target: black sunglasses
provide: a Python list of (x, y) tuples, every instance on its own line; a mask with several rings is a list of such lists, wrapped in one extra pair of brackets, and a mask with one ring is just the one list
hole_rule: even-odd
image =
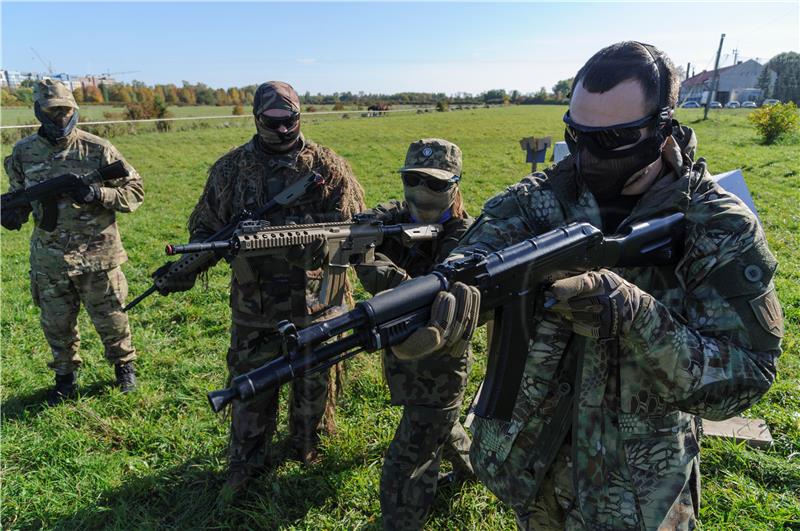
[(580, 136), (589, 137), (596, 145), (605, 150), (612, 150), (639, 142), (642, 137), (641, 129), (654, 123), (662, 124), (669, 122), (669, 114), (662, 111), (631, 122), (604, 127), (595, 127), (582, 125), (574, 122), (568, 111), (564, 115), (563, 120), (566, 125), (566, 132), (573, 141), (577, 143)]
[(293, 128), (299, 120), (300, 114), (296, 112), (288, 116), (282, 117), (272, 117), (262, 114), (258, 115), (258, 120), (260, 124), (269, 129), (279, 129), (282, 125), (288, 129)]
[(455, 176), (448, 180), (444, 180), (433, 178), (429, 178), (419, 173), (413, 172), (404, 172), (402, 175), (402, 180), (406, 186), (413, 187), (423, 184), (432, 191), (441, 192), (448, 190), (458, 182), (461, 176)]

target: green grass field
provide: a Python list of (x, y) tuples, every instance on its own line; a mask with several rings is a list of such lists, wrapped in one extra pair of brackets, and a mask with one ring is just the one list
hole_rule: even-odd
[[(119, 529), (259, 528), (328, 529), (379, 528), (378, 488), (382, 456), (399, 418), (399, 409), (390, 407), (377, 356), (362, 355), (349, 364), (347, 384), (338, 411), (339, 433), (324, 441), (323, 461), (307, 469), (289, 460), (264, 477), (237, 505), (218, 510), (214, 502), (224, 478), (227, 419), (211, 414), (204, 393), (224, 384), (228, 324), (226, 268), (220, 265), (210, 276), (209, 289), (149, 299), (132, 312), (131, 323), (139, 356), (140, 391), (127, 397), (110, 387), (114, 371), (102, 360), (102, 347), (85, 313), (81, 313), (84, 367), (79, 375), (82, 397), (49, 409), (41, 404), (53, 377), (44, 365), (50, 357), (28, 289), (28, 224), (21, 233), (2, 231), (2, 528)], [(776, 282), (788, 323), (778, 378), (767, 397), (746, 414), (766, 418), (776, 442), (770, 450), (758, 450), (717, 440), (703, 440), (703, 485), (702, 526), (707, 529), (800, 529), (800, 186), (800, 145), (796, 136), (774, 147), (761, 145), (742, 112), (712, 113), (709, 121), (701, 122), (702, 111), (680, 110), (679, 117), (699, 132), (699, 154), (707, 158), (713, 174), (742, 167), (771, 244), (781, 263)], [(402, 194), (397, 173), (410, 140), (438, 135), (458, 143), (464, 151), (464, 191), (468, 210), (476, 215), (484, 201), (530, 171), (517, 141), (526, 135), (562, 137), (561, 106), (502, 108), (357, 120), (313, 120), (303, 128), (306, 135), (347, 157), (364, 187), (370, 205)], [(141, 209), (118, 219), (131, 261), (124, 266), (132, 297), (149, 287), (149, 273), (164, 262), (164, 243), (186, 241), (186, 219), (201, 191), (209, 165), (223, 153), (247, 140), (253, 132), (250, 126), (116, 136), (114, 143), (144, 177), (147, 196)], [(429, 529), (512, 529), (514, 515), (477, 483), (441, 491), (428, 524)], [(484, 368), (485, 336), (481, 330), (473, 342), (478, 357), (469, 390), (474, 394)], [(283, 410), (275, 452), (280, 452), (287, 433)]]

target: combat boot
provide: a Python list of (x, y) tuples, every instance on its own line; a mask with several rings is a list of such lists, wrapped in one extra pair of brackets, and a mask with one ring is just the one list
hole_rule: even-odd
[(136, 378), (135, 367), (134, 363), (132, 361), (125, 363), (114, 365), (115, 370), (116, 380), (115, 385), (119, 388), (122, 393), (128, 393), (134, 391), (137, 385)]
[(53, 406), (65, 400), (73, 398), (76, 394), (76, 377), (74, 372), (64, 375), (55, 374), (55, 385), (53, 389), (48, 392), (47, 399), (48, 405)]

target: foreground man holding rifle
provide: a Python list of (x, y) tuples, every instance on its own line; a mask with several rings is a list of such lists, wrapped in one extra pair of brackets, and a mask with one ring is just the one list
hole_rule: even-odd
[[(477, 405), (471, 458), (478, 477), (502, 500), (514, 508), (521, 529), (687, 529), (695, 527), (699, 503), (699, 418), (722, 419), (738, 414), (758, 400), (773, 383), (784, 321), (772, 280), (777, 265), (755, 216), (739, 200), (712, 182), (703, 161), (693, 162), (697, 143), (693, 132), (672, 120), (678, 82), (672, 62), (657, 48), (637, 42), (622, 42), (599, 51), (575, 76), (569, 112), (564, 117), (570, 156), (552, 168), (530, 176), (488, 202), (481, 217), (437, 274), (419, 277), (361, 304), (349, 314), (297, 332), (291, 324), (283, 324), (286, 357), (235, 381), (231, 389), (209, 396), (213, 403), (254, 394), (263, 385), (276, 385), (317, 366), (322, 358), (338, 358), (387, 345), (410, 355), (444, 351), (457, 355), (465, 349), (478, 316), (474, 292), (454, 284), (455, 307), (443, 313), (444, 290), (456, 281), (478, 288), (481, 310), (494, 310), (494, 328), (486, 379)], [(354, 332), (344, 340), (321, 344), (347, 329)]]
[[(300, 132), (300, 101), (294, 89), (286, 83), (275, 81), (259, 85), (254, 98), (253, 111), (257, 133), (250, 141), (223, 156), (212, 167), (204, 190), (188, 222), (192, 242), (207, 241), (234, 220), (241, 219), (246, 212), (256, 212), (285, 190), (315, 174), (320, 175), (325, 184), (307, 189), (301, 196), (266, 214), (265, 220), (277, 225), (346, 221), (364, 209), (362, 190), (346, 161), (327, 148), (306, 140)], [(341, 313), (345, 308), (326, 304), (319, 299), (323, 273), (320, 267), (327, 252), (324, 239), (295, 248), (285, 256), (233, 257), (230, 302), (232, 313), (231, 344), (227, 359), (230, 377), (234, 378), (279, 356), (280, 340), (276, 327), (278, 321), (291, 319), (304, 325)], [(232, 407), (229, 449), (229, 474), (220, 502), (232, 501), (232, 495), (265, 470), (269, 446), (276, 427), (278, 411), (278, 390), (274, 389), (249, 402), (237, 402)], [(329, 396), (329, 380), (327, 371), (294, 382), (289, 413), (291, 446), (304, 464), (316, 460), (320, 432), (333, 429), (333, 398)], [(191, 269), (184, 275), (171, 275), (157, 288), (162, 293), (191, 289), (200, 270)]]
[(80, 341), (77, 325), (80, 304), (84, 304), (105, 347), (105, 357), (115, 368), (116, 384), (122, 392), (131, 392), (136, 386), (134, 363), (136, 357), (127, 316), (122, 309), (128, 290), (126, 279), (119, 266), (127, 260), (116, 223), (116, 212), (132, 212), (140, 206), (144, 195), (141, 177), (109, 142), (76, 128), (78, 120), (78, 107), (70, 90), (59, 82), (48, 79), (36, 84), (35, 116), (42, 124), (37, 133), (19, 141), (5, 160), (5, 168), (10, 184), (10, 193), (3, 197), (2, 224), (6, 229), (19, 230), (33, 211), (35, 225), (30, 245), (31, 291), (34, 302), (40, 309), (41, 326), (53, 354), (53, 361), (48, 364), (55, 372), (55, 386), (47, 397), (51, 406), (76, 394), (76, 372), (82, 362), (78, 352)]

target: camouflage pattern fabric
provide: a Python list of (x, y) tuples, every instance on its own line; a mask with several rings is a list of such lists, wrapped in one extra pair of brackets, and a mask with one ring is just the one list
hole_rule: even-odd
[[(392, 405), (404, 407), (402, 418), (385, 456), (381, 479), (381, 508), (384, 529), (421, 529), (434, 500), (442, 456), (450, 461), (455, 472), (465, 477), (473, 476), (469, 455), (470, 440), (459, 420), (461, 406), (472, 360), (469, 351), (455, 357), (445, 353), (436, 354), (422, 360), (406, 361), (398, 359), (390, 350), (384, 350), (383, 357), (384, 374), (390, 390)], [(423, 242), (410, 248), (395, 239), (388, 240), (376, 250), (377, 264), (364, 264), (357, 267), (357, 272), (366, 290), (373, 294), (395, 287), (407, 275), (412, 277), (427, 274), (433, 266), (447, 256), (470, 226), (472, 219), (465, 213), (464, 218), (452, 218), (444, 223), (444, 234), (434, 242)], [(407, 206), (396, 200), (375, 207), (372, 213), (386, 224), (411, 222)]]
[[(302, 139), (297, 149), (281, 155), (269, 154), (260, 149), (255, 136), (251, 141), (227, 153), (212, 166), (204, 191), (189, 220), (189, 227), (192, 241), (202, 241), (245, 210), (253, 210), (267, 202), (286, 187), (316, 170), (325, 180), (325, 185), (268, 219), (273, 225), (283, 225), (289, 222), (327, 222), (347, 220), (364, 209), (362, 190), (346, 161), (328, 149)], [(344, 311), (344, 307), (326, 307), (318, 300), (323, 270), (305, 271), (291, 265), (281, 257), (260, 257), (255, 259), (234, 259), (230, 301), (233, 322), (228, 364), (231, 378), (258, 366), (278, 355), (279, 346), (274, 340), (277, 322), (288, 318), (301, 327)], [(277, 412), (277, 396), (266, 393), (247, 403), (234, 402), (229, 453), (231, 470), (244, 466), (249, 472), (262, 468), (274, 432)], [(294, 382), (290, 426), (295, 447), (302, 450), (316, 444), (321, 429), (332, 428), (332, 420), (322, 427), (319, 420), (326, 414), (327, 375), (315, 375)], [(240, 278), (245, 270), (248, 276)]]
[[(133, 212), (142, 202), (144, 193), (141, 178), (135, 170), (125, 162), (130, 176), (103, 183), (100, 201), (78, 205), (68, 195), (58, 199), (58, 225), (51, 233), (38, 227), (43, 214), (42, 207), (37, 201), (32, 207), (35, 226), (31, 239), (31, 270), (56, 274), (63, 273), (74, 275), (111, 269), (125, 263), (127, 256), (122, 245), (115, 217), (115, 212)], [(67, 173), (84, 174), (118, 160), (124, 160), (118, 151), (107, 141), (75, 128), (63, 141), (54, 145), (38, 135), (31, 135), (18, 142), (5, 160), (5, 169), (10, 181), (9, 192), (27, 187)]]
[(404, 165), (399, 171), (404, 172), (410, 171), (423, 173), (442, 180), (449, 180), (456, 176), (461, 176), (462, 170), (462, 152), (458, 146), (446, 140), (435, 138), (429, 138), (416, 141), (409, 146)]
[[(556, 481), (547, 482), (547, 474), (559, 479), (569, 465), (574, 506), (564, 527), (611, 529), (691, 528), (695, 523), (699, 501), (699, 417), (722, 419), (741, 413), (767, 391), (774, 379), (783, 328), (781, 310), (771, 281), (777, 265), (756, 218), (739, 199), (718, 187), (710, 178), (703, 161), (695, 165), (688, 156), (696, 144), (692, 130), (685, 128), (673, 132), (685, 150), (665, 152), (664, 160), (672, 170), (653, 183), (622, 225), (679, 211), (686, 213), (685, 252), (677, 267), (618, 268), (613, 271), (651, 296), (647, 305), (619, 340), (601, 341), (572, 334), (571, 324), (551, 317), (534, 323), (523, 381), (510, 422), (475, 418), (471, 459), (479, 478), (501, 499), (513, 507), (523, 526), (534, 528), (548, 517), (560, 527), (566, 518), (552, 503)], [(586, 186), (575, 177), (571, 156), (543, 173), (533, 174), (486, 203), (484, 212), (454, 252), (461, 253), (473, 249), (496, 250), (569, 222), (587, 221), (603, 229), (598, 205)], [(569, 462), (557, 458), (562, 445), (568, 448)], [(535, 508), (538, 520), (530, 520)]]
[[(127, 283), (119, 266), (127, 260), (116, 222), (116, 212), (133, 212), (142, 202), (144, 193), (141, 176), (125, 161), (130, 176), (104, 183), (100, 190), (100, 199), (91, 203), (79, 204), (66, 195), (58, 200), (58, 223), (51, 233), (38, 227), (43, 215), (42, 206), (36, 201), (32, 206), (35, 225), (31, 236), (30, 249), (31, 287), (35, 303), (40, 307), (42, 328), (53, 352), (54, 362), (50, 365), (59, 374), (69, 374), (81, 361), (77, 353), (79, 343), (76, 320), (80, 302), (84, 303), (105, 346), (105, 355), (110, 362), (119, 363), (135, 359), (127, 317), (120, 309), (127, 295)], [(83, 131), (76, 129), (55, 145), (38, 135), (32, 135), (18, 142), (4, 162), (11, 192), (68, 173), (84, 174), (123, 158), (109, 142)]]
[(113, 365), (135, 360), (136, 356), (131, 339), (131, 334), (126, 313), (122, 311), (128, 292), (127, 282), (120, 268), (116, 267), (107, 271), (99, 271), (70, 276), (64, 273), (57, 275), (40, 272), (31, 272), (31, 289), (34, 302), (40, 309), (40, 322), (46, 338), (52, 350), (54, 360), (48, 364), (57, 374), (68, 374), (74, 371), (83, 363), (78, 353), (80, 341), (77, 325), (77, 316), (82, 301), (104, 345), (106, 359)]
[[(247, 401), (234, 401), (232, 405), (232, 417), (229, 448), (229, 470), (242, 470), (248, 475), (255, 475), (268, 465), (268, 454), (272, 436), (276, 430), (279, 400), (279, 389), (262, 393)], [(325, 415), (328, 387), (329, 373), (326, 371), (293, 381), (289, 409), (290, 446), (298, 450), (313, 448), (318, 441), (320, 433), (328, 431), (333, 427), (325, 425)], [(280, 356), (280, 337), (273, 332), (233, 324), (227, 363), (231, 379), (256, 368)]]
[(36, 85), (34, 91), (35, 100), (43, 110), (52, 107), (71, 107), (78, 110), (79, 108), (73, 94), (65, 84), (48, 78), (40, 81)]
[(258, 115), (268, 109), (281, 109), (298, 113), (301, 111), (299, 98), (295, 90), (287, 83), (279, 81), (271, 81), (262, 84), (258, 87), (254, 96), (253, 111), (254, 115)]

